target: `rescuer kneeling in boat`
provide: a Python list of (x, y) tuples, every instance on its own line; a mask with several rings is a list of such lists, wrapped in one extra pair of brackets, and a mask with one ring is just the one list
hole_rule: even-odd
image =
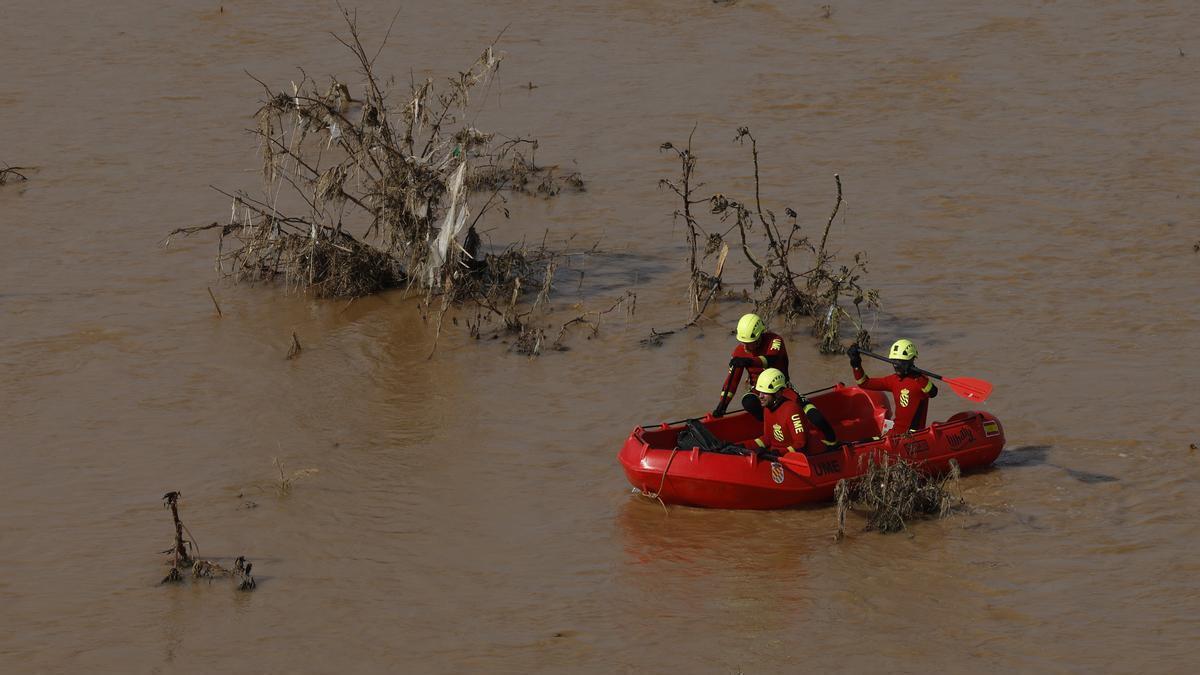
[[(767, 331), (764, 323), (758, 315), (747, 312), (738, 322), (736, 333), (738, 343), (732, 351), (728, 373), (721, 391), (721, 399), (711, 415), (718, 417), (723, 416), (738, 387), (738, 383), (745, 371), (747, 388), (752, 388), (765, 369), (772, 368), (781, 371), (786, 381), (789, 377), (787, 352), (782, 339), (779, 335)], [(762, 409), (754, 392), (748, 392), (741, 400), (743, 408), (758, 419), (763, 419)]]
[(847, 350), (856, 384), (863, 389), (892, 392), (895, 404), (894, 426), (885, 434), (902, 433), (925, 428), (929, 399), (938, 395), (937, 387), (924, 375), (914, 371), (918, 348), (910, 339), (898, 339), (891, 347), (888, 357), (895, 370), (895, 374), (880, 378), (870, 378), (865, 374), (857, 343)]
[[(780, 455), (795, 452), (814, 454), (832, 449), (838, 445), (833, 428), (813, 404), (790, 387), (783, 372), (775, 368), (767, 368), (761, 372), (755, 385), (755, 393), (763, 412), (763, 435), (752, 442), (754, 447), (765, 449)], [(805, 419), (811, 422), (823, 435), (821, 447), (808, 451), (809, 434), (806, 430)]]

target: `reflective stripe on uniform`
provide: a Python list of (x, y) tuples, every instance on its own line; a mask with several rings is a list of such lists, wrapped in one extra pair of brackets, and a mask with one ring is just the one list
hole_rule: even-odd
[(797, 451), (791, 446), (787, 446), (786, 450), (788, 451), (786, 452), (793, 453)]
[(808, 403), (802, 410), (806, 413), (810, 411), (811, 410), (815, 410), (816, 408), (814, 404)]
[(734, 394), (732, 392), (722, 391), (721, 394), (723, 398), (733, 398)]
[(822, 443), (830, 447), (838, 445), (837, 441), (831, 441), (824, 439), (822, 439)]
[(756, 438), (755, 441), (757, 445), (761, 448), (763, 448), (767, 447), (766, 443), (761, 440)]
[(769, 366), (768, 357), (764, 355), (765, 356), (760, 356), (758, 357), (761, 361), (764, 367), (765, 367)]
[(866, 383), (868, 379), (868, 377), (864, 374), (861, 378), (857, 378), (855, 383), (861, 385)]
[(923, 392), (928, 394), (932, 389), (934, 385), (930, 379), (922, 389), (922, 393)]

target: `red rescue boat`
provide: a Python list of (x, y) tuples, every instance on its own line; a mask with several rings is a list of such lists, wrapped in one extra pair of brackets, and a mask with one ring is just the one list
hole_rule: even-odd
[[(840, 439), (864, 439), (817, 455), (794, 453), (777, 459), (677, 447), (678, 433), (686, 427), (682, 422), (640, 427), (633, 431), (617, 455), (631, 484), (645, 493), (657, 495), (665, 503), (728, 509), (778, 509), (832, 499), (838, 480), (863, 474), (869, 457), (888, 455), (913, 462), (932, 475), (948, 471), (952, 459), (964, 470), (988, 466), (998, 457), (1005, 444), (1003, 428), (995, 417), (982, 411), (962, 412), (915, 432), (885, 436), (875, 440), (889, 424), (892, 410), (882, 393), (839, 384), (827, 392), (809, 398), (834, 426)], [(735, 445), (761, 435), (762, 422), (742, 411), (720, 418), (704, 417), (702, 424), (721, 440)]]

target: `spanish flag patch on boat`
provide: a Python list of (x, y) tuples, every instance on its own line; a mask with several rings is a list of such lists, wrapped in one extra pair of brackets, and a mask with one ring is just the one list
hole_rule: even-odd
[(982, 427), (986, 438), (987, 437), (995, 436), (1000, 434), (1000, 430), (998, 422), (993, 420), (989, 420), (984, 422)]

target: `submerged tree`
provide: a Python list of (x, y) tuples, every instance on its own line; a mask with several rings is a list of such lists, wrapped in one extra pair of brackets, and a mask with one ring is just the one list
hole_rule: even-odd
[[(682, 203), (673, 215), (685, 225), (689, 251), (689, 297), (694, 315), (688, 326), (694, 325), (706, 307), (721, 289), (726, 256), (731, 249), (739, 249), (751, 268), (753, 293), (725, 294), (730, 298), (751, 301), (765, 318), (780, 317), (789, 325), (804, 317), (812, 318), (811, 330), (824, 354), (841, 352), (842, 320), (849, 320), (853, 327), (855, 341), (869, 347), (871, 337), (864, 326), (863, 305), (872, 310), (879, 308), (879, 291), (861, 286), (862, 277), (866, 272), (866, 254), (855, 252), (852, 264), (840, 263), (827, 247), (830, 231), (843, 202), (841, 177), (835, 174), (836, 201), (818, 242), (804, 232), (795, 209), (784, 208), (786, 219), (781, 223), (772, 210), (762, 208), (757, 142), (747, 127), (739, 127), (734, 141), (742, 143), (749, 139), (753, 162), (753, 197), (737, 199), (718, 193), (700, 197), (696, 192), (704, 185), (695, 183), (696, 158), (690, 136), (686, 147), (680, 148), (667, 141), (660, 149), (674, 152), (680, 161), (680, 177), (676, 180), (662, 179), (659, 184), (674, 193)], [(692, 207), (705, 204), (717, 221), (705, 228)], [(712, 255), (718, 257), (714, 274), (701, 270), (701, 264)], [(670, 333), (653, 333), (651, 340)]]
[(564, 189), (583, 191), (581, 175), (536, 163), (537, 140), (483, 132), (470, 122), (473, 99), (484, 99), (503, 58), (492, 43), (468, 69), (444, 80), (409, 81), (407, 94), (396, 97), (375, 70), (375, 58), (364, 48), (353, 12), (343, 12), (349, 36), (333, 36), (354, 55), (362, 89), (356, 98), (349, 84), (334, 78), (322, 85), (305, 73), (286, 90), (277, 90), (259, 80), (267, 97), (254, 116), (266, 191), (261, 199), (242, 191), (226, 194), (234, 201), (228, 223), (178, 229), (172, 235), (218, 229), (217, 271), (234, 280), (280, 282), (287, 288), (323, 297), (357, 297), (400, 286), (419, 291), (440, 320), (449, 307), (467, 304), (477, 308), (474, 332), (485, 322), (522, 335), (531, 331), (529, 297), (534, 295), (533, 308), (544, 302), (562, 253), (543, 245), (532, 249), (516, 244), (485, 252), (477, 227), (483, 215), (495, 209), (508, 217), (505, 194), (556, 196)]

